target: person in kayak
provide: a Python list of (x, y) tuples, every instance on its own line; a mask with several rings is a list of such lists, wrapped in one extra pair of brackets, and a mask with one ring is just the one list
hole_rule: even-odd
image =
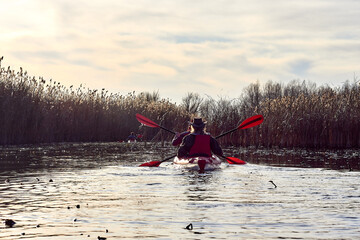
[(211, 157), (213, 153), (216, 155), (223, 155), (222, 149), (215, 138), (213, 138), (210, 134), (205, 131), (206, 122), (203, 122), (202, 118), (195, 118), (191, 123), (191, 133), (185, 136), (178, 150), (177, 156), (180, 158), (193, 157), (203, 156), (206, 157)]
[(177, 132), (176, 133), (172, 141), (172, 145), (175, 146), (179, 146), (182, 142), (183, 138), (187, 135), (190, 134), (191, 129), (191, 125), (189, 123), (188, 130), (181, 133)]
[(126, 141), (130, 142), (134, 142), (138, 139), (137, 138), (134, 132), (131, 132), (129, 136), (127, 137)]

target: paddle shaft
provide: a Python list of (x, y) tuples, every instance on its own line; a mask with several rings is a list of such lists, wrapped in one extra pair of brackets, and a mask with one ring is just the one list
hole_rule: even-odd
[(231, 133), (237, 130), (239, 128), (235, 128), (231, 130), (230, 130), (215, 137), (215, 139), (217, 139)]
[(175, 135), (176, 133), (173, 131), (159, 125), (158, 127), (173, 134)]
[(258, 116), (260, 117), (253, 119), (253, 120), (248, 122), (244, 124), (242, 124), (236, 128), (230, 130), (215, 137), (216, 139), (222, 137), (235, 131), (239, 129), (246, 129), (248, 126), (260, 121), (262, 122), (263, 117), (261, 116), (262, 117)]
[(167, 161), (177, 156), (176, 153), (175, 155), (168, 157), (165, 159), (161, 161), (160, 161), (159, 165), (160, 164), (163, 162)]
[(160, 125), (145, 117), (140, 114), (136, 114), (136, 117), (139, 122), (147, 126), (155, 128), (160, 128), (171, 133), (175, 135), (176, 133), (171, 130), (168, 129), (162, 126), (160, 126)]
[[(242, 124), (236, 128), (230, 130), (215, 137), (215, 139), (217, 139), (233, 132), (239, 129), (244, 129), (248, 127), (248, 126), (253, 124), (257, 122), (262, 120), (262, 117), (259, 117), (255, 119), (244, 124)], [(173, 131), (159, 125), (157, 125), (158, 127), (171, 133), (175, 135), (176, 133)]]
[[(247, 119), (243, 122), (236, 128), (230, 130), (214, 138), (216, 138), (216, 139), (233, 132), (239, 129), (244, 129), (248, 128), (261, 124), (263, 120), (263, 116), (261, 115), (257, 115)], [(148, 126), (153, 127), (158, 127), (175, 135), (176, 133), (173, 131), (166, 128), (139, 114), (136, 114), (136, 117), (138, 121)]]

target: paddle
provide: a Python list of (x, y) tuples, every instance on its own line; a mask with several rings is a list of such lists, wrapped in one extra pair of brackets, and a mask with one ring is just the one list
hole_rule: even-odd
[[(264, 119), (262, 115), (255, 115), (245, 120), (237, 127), (226, 132), (221, 134), (221, 135), (215, 137), (216, 139), (233, 132), (239, 129), (245, 129), (253, 127), (258, 125), (262, 123)], [(139, 122), (147, 126), (155, 128), (160, 128), (174, 134), (176, 134), (176, 133), (166, 128), (161, 126), (149, 119), (139, 114), (136, 114), (136, 117)]]
[(226, 159), (229, 164), (235, 164), (242, 165), (246, 164), (246, 162), (240, 159), (233, 157), (226, 157), (221, 155), (217, 155), (218, 157), (222, 157), (222, 158)]
[(219, 136), (215, 137), (216, 139), (233, 132), (239, 129), (245, 129), (253, 127), (258, 125), (262, 123), (264, 119), (262, 115), (256, 115), (249, 118), (248, 118), (241, 123), (238, 127), (221, 134)]
[[(177, 156), (175, 155), (173, 155), (161, 161), (153, 161), (144, 163), (138, 166), (141, 167), (158, 167), (160, 164), (173, 158)], [(242, 165), (246, 164), (246, 162), (240, 159), (233, 157), (227, 157), (220, 155), (216, 155), (219, 157), (226, 159), (229, 164), (233, 164)]]
[[(262, 115), (255, 115), (243, 121), (238, 127), (231, 130), (220, 135), (215, 137), (216, 139), (235, 131), (239, 129), (245, 129), (253, 127), (258, 125), (262, 123), (264, 119)], [(149, 119), (139, 114), (136, 114), (136, 117), (139, 122), (150, 127), (158, 127), (175, 134), (174, 132), (163, 127), (162, 127)], [(140, 166), (157, 167), (163, 162), (167, 161), (175, 157), (177, 155), (173, 155), (161, 161), (153, 161), (141, 164)], [(229, 157), (221, 156), (227, 160), (229, 164), (243, 164), (247, 163), (242, 160), (233, 157)]]
[(136, 116), (137, 120), (141, 123), (147, 126), (155, 128), (160, 128), (173, 134), (177, 134), (176, 133), (164, 127), (159, 125), (151, 120), (137, 113)]
[(141, 167), (158, 167), (160, 164), (173, 158), (176, 157), (176, 153), (175, 155), (168, 157), (166, 159), (159, 161), (153, 161), (144, 163), (138, 166)]

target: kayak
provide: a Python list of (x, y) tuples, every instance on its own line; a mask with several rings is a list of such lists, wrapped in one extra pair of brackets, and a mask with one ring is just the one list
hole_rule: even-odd
[(195, 170), (201, 171), (212, 170), (219, 168), (220, 168), (220, 165), (222, 162), (218, 157), (213, 155), (212, 157), (197, 157), (185, 158), (181, 158), (175, 157), (173, 161), (174, 165), (185, 167), (185, 168)]

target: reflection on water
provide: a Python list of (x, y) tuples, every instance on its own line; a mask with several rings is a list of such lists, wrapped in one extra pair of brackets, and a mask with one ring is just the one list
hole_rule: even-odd
[(66, 168), (70, 163), (70, 168), (76, 167), (83, 168), (92, 167), (97, 165), (102, 162), (109, 162), (116, 161), (119, 154), (126, 152), (128, 145), (121, 143), (59, 143), (55, 144), (28, 145), (20, 146), (0, 147), (0, 162), (1, 166), (0, 170), (20, 170), (39, 169)]
[[(135, 160), (141, 163), (152, 160), (161, 160), (177, 151), (170, 145), (163, 147), (150, 145), (145, 143), (130, 144), (126, 143), (112, 142), (114, 143), (64, 143), (18, 146), (0, 147), (0, 171), (28, 171), (31, 169), (42, 169), (46, 171), (54, 169), (69, 168), (69, 169), (78, 168), (82, 169), (116, 164), (131, 165)], [(330, 150), (278, 149), (230, 148), (225, 150), (226, 155), (238, 157), (246, 161), (251, 163), (285, 167), (314, 168), (321, 168), (337, 170), (341, 170), (360, 171), (360, 153), (358, 149), (342, 150)]]
[(266, 149), (256, 149), (251, 148), (247, 149), (241, 149), (236, 151), (240, 157), (249, 162), (254, 163), (274, 166), (308, 168), (321, 168), (337, 170), (360, 171), (360, 152), (358, 149), (340, 150), (325, 150), (285, 149), (274, 149), (270, 150)]
[[(111, 143), (62, 143), (20, 146), (0, 147), (0, 171), (8, 171), (12, 170), (16, 171), (43, 170), (47, 171), (52, 170), (70, 168), (68, 169), (78, 168), (82, 169), (87, 168), (93, 168), (98, 166), (115, 165), (120, 163), (124, 165), (132, 164), (135, 160), (143, 161), (145, 157), (150, 159), (155, 156), (159, 158), (164, 157), (165, 152), (169, 153), (169, 149), (158, 147), (154, 148), (150, 145), (146, 145), (146, 143), (136, 143), (138, 144), (128, 143), (113, 142)], [(140, 157), (139, 153), (143, 154)]]
[[(56, 155), (44, 154), (37, 156), (34, 152), (30, 153), (32, 160), (23, 169), (3, 168), (0, 174), (0, 210), (1, 214), (0, 239), (95, 239), (99, 236), (109, 239), (229, 239), (289, 239), (293, 238), (312, 239), (356, 239), (360, 234), (359, 226), (360, 192), (359, 171), (336, 171), (319, 168), (276, 167), (252, 164), (237, 166), (222, 164), (221, 169), (210, 172), (201, 173), (175, 168), (170, 162), (164, 163), (158, 168), (144, 168), (136, 167), (142, 162), (164, 158), (148, 150), (145, 155), (141, 150), (120, 154), (116, 154), (117, 143), (112, 143), (107, 151), (91, 150), (90, 146), (86, 152), (72, 155), (68, 152), (59, 150)], [(13, 228), (6, 227), (3, 221), (12, 218), (16, 223)], [(185, 229), (190, 223), (194, 226), (192, 230)], [(36, 168), (35, 163), (41, 164), (42, 168)], [(79, 149), (87, 149), (80, 144)], [(269, 181), (276, 183), (276, 188)], [(45, 167), (52, 164), (49, 170)]]

